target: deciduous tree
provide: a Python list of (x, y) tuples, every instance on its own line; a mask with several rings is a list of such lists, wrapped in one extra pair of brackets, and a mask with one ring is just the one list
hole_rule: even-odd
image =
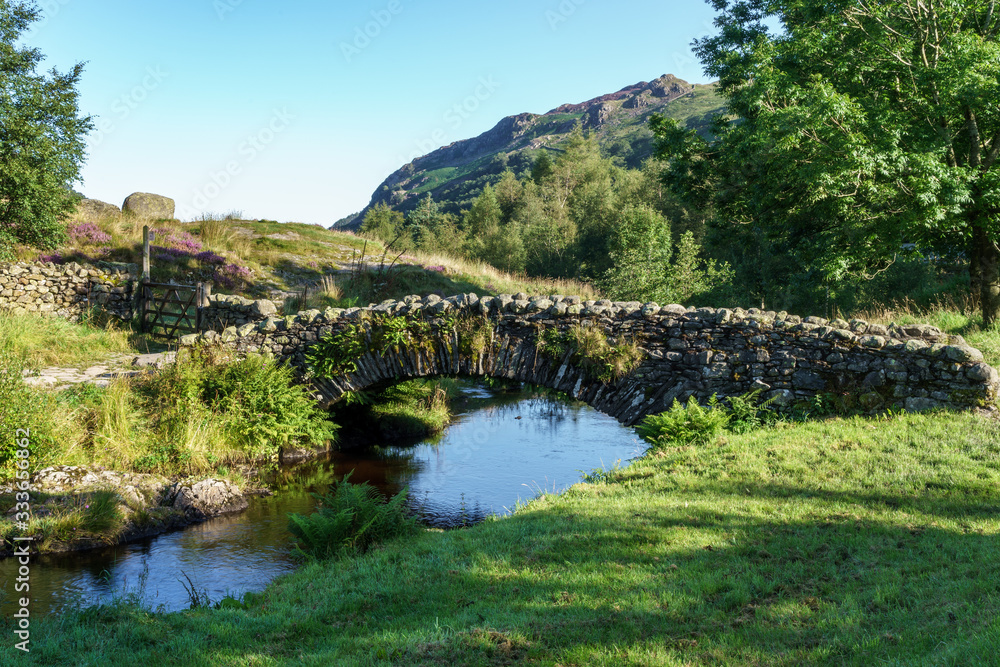
[(93, 128), (91, 117), (79, 115), (77, 86), (83, 71), (83, 64), (77, 64), (64, 74), (53, 69), (47, 76), (35, 72), (43, 57), (40, 51), (17, 43), (30, 24), (40, 18), (40, 11), (31, 3), (3, 1), (0, 5), (0, 254), (9, 254), (13, 244), (19, 242), (47, 248), (57, 245), (65, 236), (63, 219), (76, 209), (77, 199), (70, 188), (79, 178), (81, 165), (85, 156), (84, 136)]
[(718, 139), (709, 143), (661, 118), (653, 125), (661, 140), (661, 154), (671, 160), (667, 179), (676, 190), (692, 198), (710, 198), (720, 215), (733, 224), (759, 225), (800, 262), (832, 283), (853, 276), (867, 277), (887, 268), (907, 240), (928, 247), (951, 245), (962, 249), (969, 262), (973, 298), (979, 302), (987, 326), (1000, 318), (1000, 113), (1000, 7), (991, 0), (904, 0), (893, 2), (866, 0), (710, 0), (718, 12), (719, 34), (694, 43), (708, 73), (718, 78), (731, 115), (717, 123)]

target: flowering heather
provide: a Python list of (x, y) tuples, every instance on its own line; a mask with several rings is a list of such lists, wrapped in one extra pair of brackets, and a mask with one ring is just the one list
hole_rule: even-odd
[(71, 239), (76, 243), (85, 245), (90, 244), (96, 245), (110, 242), (112, 237), (93, 223), (81, 223), (72, 225), (68, 229), (68, 233)]
[(216, 270), (213, 275), (213, 280), (219, 285), (227, 289), (233, 288), (237, 282), (246, 282), (252, 277), (252, 273), (248, 268), (233, 264), (228, 264)]
[(54, 253), (50, 255), (40, 255), (38, 259), (40, 262), (47, 263), (61, 264), (65, 261), (63, 257), (60, 253)]
[(440, 273), (444, 273), (445, 271), (445, 267), (443, 266), (426, 266), (425, 269), (429, 271), (432, 271)]
[(204, 251), (195, 255), (195, 259), (204, 264), (210, 264), (221, 265), (226, 263), (226, 259), (223, 257), (211, 251)]
[(151, 241), (156, 240), (159, 245), (173, 249), (185, 251), (189, 255), (193, 255), (202, 251), (203, 247), (201, 243), (194, 238), (190, 233), (177, 231), (166, 228), (158, 228), (151, 230)]

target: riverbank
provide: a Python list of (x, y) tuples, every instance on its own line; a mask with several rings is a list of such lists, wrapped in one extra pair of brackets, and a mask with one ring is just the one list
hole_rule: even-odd
[[(0, 488), (0, 536), (2, 540), (0, 558), (12, 555), (16, 546), (25, 547), (33, 554), (79, 551), (127, 543), (205, 521), (213, 517), (244, 511), (247, 507), (247, 497), (270, 493), (266, 488), (240, 488), (228, 480), (211, 478), (188, 478), (109, 471), (99, 467), (77, 466), (52, 466), (33, 475), (28, 513), (30, 517), (22, 526), (16, 521), (17, 497), (13, 488)], [(30, 538), (30, 542), (16, 543), (14, 538)]]
[(168, 660), (192, 665), (371, 664), (452, 664), (491, 665), (530, 661), (543, 665), (715, 664), (990, 664), (1000, 643), (1000, 566), (995, 557), (1000, 535), (1000, 425), (973, 414), (900, 415), (883, 420), (854, 418), (790, 424), (727, 437), (711, 445), (658, 448), (625, 469), (606, 471), (558, 496), (542, 495), (508, 518), (488, 521), (466, 530), (423, 533), (411, 540), (388, 543), (359, 558), (311, 564), (273, 583), (263, 594), (172, 614), (157, 614), (127, 602), (33, 621), (28, 665), (65, 661), (158, 664)]

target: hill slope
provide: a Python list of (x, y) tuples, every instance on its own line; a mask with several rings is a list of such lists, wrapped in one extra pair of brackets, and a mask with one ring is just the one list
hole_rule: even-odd
[(356, 228), (361, 224), (368, 209), (381, 202), (401, 211), (411, 211), (427, 192), (442, 205), (442, 210), (454, 212), (467, 206), (484, 185), (497, 181), (506, 168), (519, 172), (530, 167), (538, 150), (558, 151), (560, 144), (577, 123), (595, 134), (607, 154), (621, 158), (627, 166), (638, 167), (653, 152), (653, 136), (647, 125), (653, 113), (666, 115), (699, 132), (707, 132), (711, 117), (723, 107), (722, 98), (716, 94), (714, 84), (704, 85), (690, 84), (671, 75), (664, 75), (652, 82), (641, 82), (579, 104), (566, 104), (541, 115), (527, 113), (506, 117), (490, 130), (477, 137), (452, 143), (405, 165), (388, 177), (376, 190), (367, 208), (360, 215), (337, 222), (345, 228)]

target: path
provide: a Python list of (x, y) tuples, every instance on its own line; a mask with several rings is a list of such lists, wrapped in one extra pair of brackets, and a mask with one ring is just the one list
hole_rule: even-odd
[(24, 371), (24, 382), (31, 386), (61, 390), (77, 384), (89, 383), (103, 387), (108, 386), (113, 379), (141, 375), (160, 368), (174, 360), (176, 352), (164, 352), (162, 353), (138, 355), (134, 354), (120, 354), (107, 359), (104, 363), (92, 366), (85, 369), (61, 367), (49, 367), (36, 371), (28, 370)]

